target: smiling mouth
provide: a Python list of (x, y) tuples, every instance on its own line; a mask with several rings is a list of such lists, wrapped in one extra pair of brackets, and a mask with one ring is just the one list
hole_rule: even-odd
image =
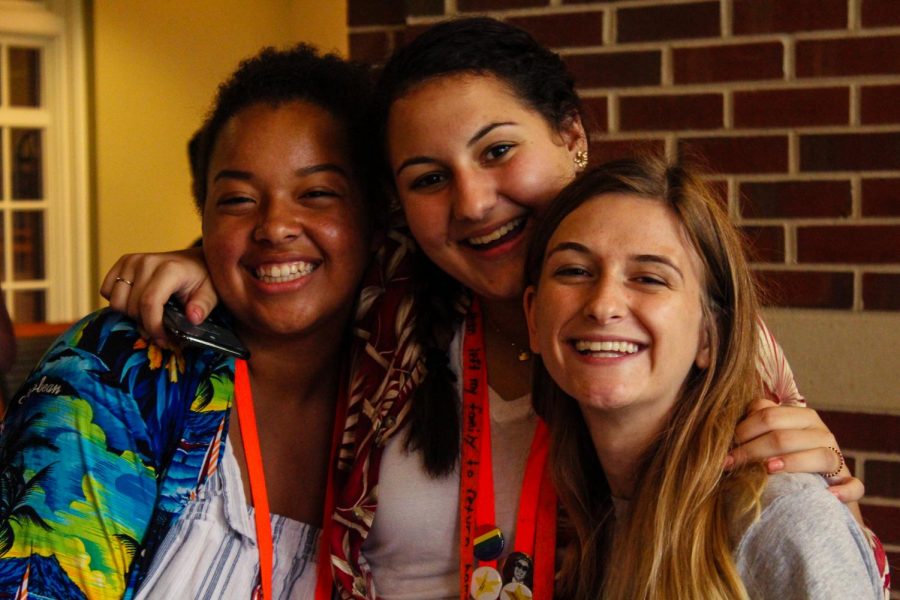
[(637, 343), (626, 341), (595, 341), (577, 340), (572, 343), (576, 351), (583, 356), (589, 356), (597, 358), (616, 358), (637, 353), (641, 348)]
[(507, 223), (486, 235), (471, 237), (464, 240), (465, 244), (473, 248), (480, 250), (490, 249), (500, 245), (511, 239), (520, 233), (524, 228), (527, 222), (527, 217), (522, 216)]
[(281, 283), (296, 280), (309, 275), (317, 268), (317, 264), (301, 261), (295, 262), (267, 265), (256, 267), (253, 272), (256, 278), (265, 283)]

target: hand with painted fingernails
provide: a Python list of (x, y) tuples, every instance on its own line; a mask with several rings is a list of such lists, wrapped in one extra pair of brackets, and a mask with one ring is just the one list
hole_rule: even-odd
[(769, 473), (786, 472), (804, 472), (828, 475), (829, 491), (849, 507), (861, 522), (857, 502), (864, 496), (864, 486), (860, 480), (852, 476), (842, 456), (837, 440), (815, 410), (805, 407), (780, 405), (770, 400), (760, 399), (752, 404), (747, 416), (738, 424), (735, 434), (735, 445), (726, 461), (725, 468), (729, 469), (751, 461), (763, 461)]
[(171, 252), (126, 254), (119, 258), (104, 277), (100, 290), (101, 295), (108, 300), (112, 309), (126, 314), (137, 322), (146, 336), (159, 346), (170, 348), (171, 344), (163, 325), (163, 305), (174, 294), (182, 303), (189, 320), (195, 324), (201, 323), (210, 313), (218, 302), (218, 297), (210, 281), (202, 250), (198, 247)]

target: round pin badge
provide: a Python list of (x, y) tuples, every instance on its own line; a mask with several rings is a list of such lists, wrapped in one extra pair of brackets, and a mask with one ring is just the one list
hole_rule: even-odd
[(473, 553), (475, 557), (480, 561), (489, 561), (497, 559), (502, 553), (505, 543), (502, 531), (494, 525), (477, 527), (475, 534)]
[(528, 588), (533, 587), (533, 579), (534, 567), (532, 559), (526, 554), (521, 552), (512, 552), (506, 558), (503, 564), (502, 573), (504, 583), (519, 583)]
[(532, 600), (533, 596), (532, 592), (530, 588), (521, 583), (508, 583), (502, 588), (500, 600)]
[(487, 566), (483, 566), (476, 569), (473, 573), (470, 585), (470, 597), (475, 600), (499, 600), (502, 587), (502, 579), (500, 573), (494, 568)]

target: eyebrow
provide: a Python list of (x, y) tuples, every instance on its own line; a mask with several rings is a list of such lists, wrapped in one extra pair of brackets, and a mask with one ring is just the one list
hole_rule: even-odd
[[(670, 259), (664, 255), (647, 254), (631, 255), (628, 259), (640, 263), (652, 263), (661, 264), (670, 268), (675, 271), (683, 281), (684, 275), (680, 268)], [(558, 244), (546, 253), (545, 261), (550, 258), (553, 254), (563, 251), (573, 251), (582, 254), (591, 254), (590, 249), (580, 243), (571, 241), (566, 241)]]
[(678, 266), (666, 256), (649, 254), (642, 255), (637, 255), (630, 258), (640, 263), (654, 263), (661, 264), (670, 268), (676, 272), (681, 279), (684, 279), (684, 275)]
[[(467, 148), (471, 147), (493, 130), (499, 127), (512, 125), (516, 125), (516, 122), (508, 121), (503, 122), (496, 122), (488, 124), (477, 131), (466, 143)], [(399, 175), (407, 167), (420, 164), (425, 164), (437, 162), (434, 158), (426, 156), (416, 156), (403, 161), (395, 172), (395, 176)]]
[[(323, 163), (298, 169), (294, 172), (296, 176), (302, 177), (322, 172), (332, 172), (349, 179), (349, 176), (345, 169), (338, 165), (333, 163)], [(243, 181), (247, 181), (253, 179), (253, 172), (231, 169), (223, 169), (216, 174), (213, 180), (215, 182), (224, 179), (234, 179)]]

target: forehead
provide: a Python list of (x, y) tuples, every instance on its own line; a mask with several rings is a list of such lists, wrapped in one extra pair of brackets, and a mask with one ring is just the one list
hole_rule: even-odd
[(599, 254), (658, 254), (699, 265), (699, 258), (679, 217), (669, 205), (660, 199), (621, 193), (609, 193), (596, 196), (584, 202), (563, 219), (551, 238), (548, 249), (564, 242), (576, 242)]
[(521, 99), (510, 85), (498, 77), (489, 74), (455, 73), (429, 79), (414, 86), (393, 102), (389, 113), (388, 128), (389, 141), (392, 146), (433, 140), (440, 135), (472, 135), (470, 129), (484, 123), (514, 120), (528, 124), (542, 123), (545, 128), (550, 128), (543, 116)]
[(344, 125), (327, 110), (315, 104), (299, 100), (294, 100), (277, 104), (257, 103), (242, 109), (226, 121), (216, 138), (210, 159), (211, 164), (218, 159), (229, 159), (240, 155), (253, 156), (280, 155), (288, 159), (299, 152), (330, 156), (330, 161), (339, 160), (349, 162), (349, 146)]

